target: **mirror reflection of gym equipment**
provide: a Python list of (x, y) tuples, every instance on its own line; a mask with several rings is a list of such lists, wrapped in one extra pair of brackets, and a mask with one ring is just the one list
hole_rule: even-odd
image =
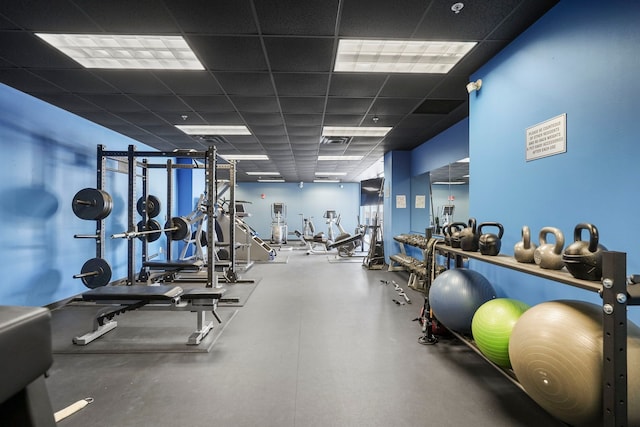
[(444, 226), (456, 221), (457, 219), (466, 220), (469, 216), (468, 196), (469, 176), (469, 158), (454, 162), (433, 170), (429, 172), (429, 191), (431, 202), (430, 225), (435, 234), (440, 234)]

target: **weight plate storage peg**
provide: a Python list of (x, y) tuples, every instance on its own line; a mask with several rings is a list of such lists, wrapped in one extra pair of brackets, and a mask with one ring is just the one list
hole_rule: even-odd
[[(138, 232), (146, 232), (143, 234), (138, 234), (137, 237), (142, 241), (154, 242), (160, 238), (162, 233), (161, 224), (157, 221), (152, 219), (146, 222), (140, 220), (137, 225)], [(149, 231), (151, 233), (145, 233)]]
[(189, 222), (183, 217), (172, 217), (165, 225), (165, 234), (172, 240), (183, 240), (187, 238), (191, 235)]
[(113, 206), (113, 201), (111, 196), (105, 191), (93, 188), (84, 188), (75, 194), (73, 198), (72, 205), (73, 212), (78, 218), (86, 220), (101, 220), (105, 218), (111, 213)]
[(81, 269), (81, 273), (73, 276), (73, 278), (80, 278), (85, 286), (92, 289), (104, 286), (108, 284), (112, 276), (112, 271), (108, 262), (101, 258), (92, 258), (85, 262)]
[(146, 199), (142, 197), (138, 199), (136, 206), (137, 211), (140, 215), (144, 217), (146, 212), (149, 218), (153, 218), (157, 217), (160, 213), (161, 207), (160, 200), (155, 196), (149, 195)]

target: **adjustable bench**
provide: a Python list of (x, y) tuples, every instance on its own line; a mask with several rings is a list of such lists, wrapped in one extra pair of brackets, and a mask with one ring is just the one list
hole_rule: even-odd
[(94, 320), (93, 331), (72, 339), (75, 345), (86, 345), (117, 327), (114, 317), (126, 312), (144, 308), (165, 311), (188, 311), (195, 312), (197, 316), (197, 327), (187, 340), (187, 345), (198, 345), (213, 328), (213, 321), (206, 321), (206, 311), (211, 311), (218, 323), (222, 322), (216, 311), (217, 305), (226, 290), (213, 288), (203, 288), (184, 290), (180, 286), (155, 285), (151, 286), (143, 285), (134, 285), (130, 286), (106, 286), (93, 289), (82, 294), (82, 300), (109, 305), (98, 312)]

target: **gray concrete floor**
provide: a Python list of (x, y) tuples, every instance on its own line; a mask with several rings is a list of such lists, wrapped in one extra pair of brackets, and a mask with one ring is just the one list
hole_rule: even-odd
[[(433, 346), (422, 346), (416, 341), (421, 334), (419, 323), (411, 321), (419, 315), (422, 295), (406, 287), (406, 274), (364, 269), (360, 263), (329, 263), (326, 255), (305, 255), (304, 250), (280, 253), (290, 258), (286, 264), (255, 264), (242, 278), (262, 278), (246, 305), (240, 308), (209, 353), (117, 354), (73, 354), (55, 355), (47, 385), (55, 411), (85, 397), (94, 397), (94, 403), (61, 422), (59, 426), (191, 426), (278, 426), (473, 426), (478, 427), (564, 425), (547, 414), (526, 395), (465, 345), (449, 338)], [(400, 306), (391, 301), (398, 297), (392, 286), (381, 284), (381, 280), (396, 280), (407, 292), (414, 303)], [(169, 316), (173, 313), (158, 312), (158, 316)]]

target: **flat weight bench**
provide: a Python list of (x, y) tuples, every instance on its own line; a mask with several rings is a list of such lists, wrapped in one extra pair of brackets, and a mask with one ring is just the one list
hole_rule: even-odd
[(114, 317), (129, 311), (140, 309), (147, 309), (163, 311), (190, 311), (196, 313), (197, 327), (187, 340), (187, 345), (198, 345), (213, 328), (213, 322), (206, 319), (206, 311), (211, 311), (218, 323), (223, 323), (216, 311), (218, 302), (225, 292), (225, 289), (206, 288), (190, 289), (186, 291), (179, 286), (155, 285), (151, 286), (143, 285), (134, 285), (130, 286), (106, 286), (93, 289), (82, 294), (82, 299), (100, 304), (106, 304), (111, 305), (99, 311), (94, 320), (94, 329), (86, 334), (72, 339), (75, 345), (86, 345), (117, 327)]
[(55, 427), (55, 420), (44, 378), (46, 372), (53, 363), (50, 315), (49, 309), (37, 307), (0, 306), (0, 426)]

